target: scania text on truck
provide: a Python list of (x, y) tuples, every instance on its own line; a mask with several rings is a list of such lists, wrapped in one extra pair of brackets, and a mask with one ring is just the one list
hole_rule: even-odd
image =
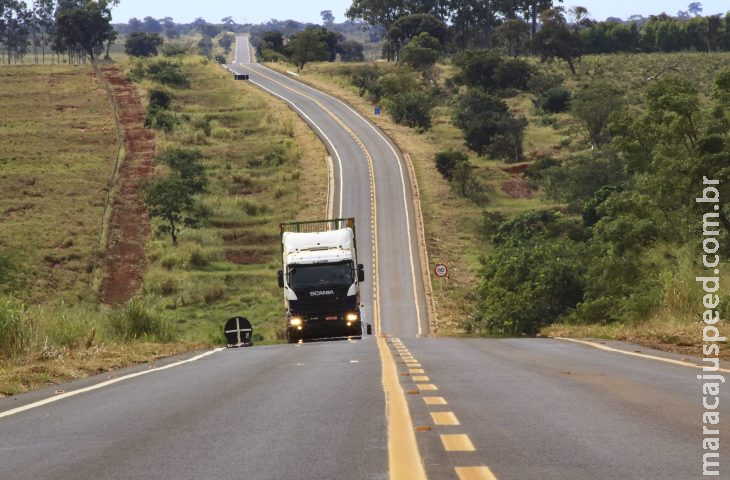
[(354, 218), (334, 219), (280, 223), (283, 267), (278, 273), (279, 286), (283, 288), (286, 311), (286, 335), (290, 344), (305, 339), (339, 337), (360, 337), (362, 333), (362, 322), (360, 308), (360, 283), (364, 281), (364, 266), (357, 263), (357, 257)]

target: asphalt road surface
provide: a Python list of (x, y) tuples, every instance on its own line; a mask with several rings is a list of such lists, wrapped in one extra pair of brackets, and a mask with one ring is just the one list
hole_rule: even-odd
[[(383, 336), (356, 341), (324, 342), (208, 352), (188, 359), (172, 359), (159, 369), (144, 367), (0, 400), (0, 479), (88, 478), (395, 479), (417, 478), (446, 479), (702, 479), (702, 386), (696, 361), (623, 343), (578, 343), (555, 339), (511, 339), (497, 340), (428, 338), (428, 324), (408, 174), (398, 148), (374, 126), (344, 104), (287, 76), (252, 62), (248, 36), (238, 38), (236, 62), (226, 68), (250, 76), (251, 83), (289, 103), (320, 136), (331, 154), (334, 181), (331, 214), (356, 217), (360, 260), (371, 274), (364, 290), (365, 316)], [(719, 393), (721, 417), (720, 428), (721, 478), (730, 478), (727, 424), (730, 385)]]

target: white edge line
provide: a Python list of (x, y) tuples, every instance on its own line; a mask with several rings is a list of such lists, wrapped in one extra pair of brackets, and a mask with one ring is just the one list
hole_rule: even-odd
[[(372, 122), (367, 119), (340, 99), (321, 91), (302, 82), (298, 83), (311, 90), (327, 97), (339, 103), (358, 117), (380, 137), (388, 146), (398, 162), (403, 190), (404, 204), (407, 223), (406, 221), (408, 236), (409, 253), (413, 282), (414, 297), (416, 309), (418, 332), (418, 336), (422, 336), (421, 317), (415, 275), (415, 267), (413, 258), (412, 237), (405, 183), (403, 171), (403, 161), (396, 151), (391, 142), (389, 142)], [(268, 70), (277, 74), (284, 78), (288, 78), (280, 73), (266, 67)]]
[(135, 373), (109, 380), (87, 387), (57, 395), (46, 399), (0, 413), (0, 418), (8, 417), (20, 413), (62, 400), (63, 399), (96, 390), (122, 381), (175, 367), (196, 361), (226, 349), (221, 347), (210, 351), (205, 352), (189, 359), (156, 368)]
[[(661, 357), (635, 352), (631, 352), (606, 346), (601, 344), (589, 341), (563, 337), (553, 337), (553, 338), (564, 341), (582, 344), (603, 350), (616, 353), (648, 359), (664, 362), (687, 367), (702, 369), (705, 367), (704, 366), (684, 361)], [(728, 373), (730, 373), (730, 369), (719, 368), (718, 370), (712, 370)]]

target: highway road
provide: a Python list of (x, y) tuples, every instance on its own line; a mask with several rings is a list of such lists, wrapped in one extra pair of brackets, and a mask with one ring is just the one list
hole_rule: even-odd
[[(254, 85), (290, 104), (323, 140), (333, 160), (332, 214), (357, 217), (360, 259), (370, 273), (364, 294), (365, 314), (380, 335), (358, 341), (326, 342), (214, 351), (115, 374), (115, 378), (97, 377), (56, 388), (0, 400), (0, 475), (1, 479), (88, 478), (401, 479), (689, 479), (702, 478), (702, 385), (697, 361), (624, 343), (573, 342), (557, 339), (481, 339), (429, 338), (426, 300), (420, 267), (415, 215), (406, 167), (398, 148), (365, 118), (340, 101), (298, 82), (293, 75), (284, 75), (252, 62), (247, 36), (238, 37), (236, 61), (226, 68), (249, 77)], [(730, 427), (720, 424), (721, 462), (726, 458)], [(721, 418), (728, 418), (728, 386), (719, 394)]]

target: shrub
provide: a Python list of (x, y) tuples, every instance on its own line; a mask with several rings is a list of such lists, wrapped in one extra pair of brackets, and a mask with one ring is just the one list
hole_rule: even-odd
[(572, 97), (571, 92), (564, 87), (560, 86), (556, 86), (548, 90), (538, 98), (538, 105), (541, 110), (551, 113), (559, 113), (569, 110)]
[(451, 150), (438, 152), (435, 156), (435, 163), (437, 169), (445, 179), (451, 181), (454, 176), (454, 172), (459, 163), (468, 162), (468, 156), (462, 152)]
[(184, 45), (175, 43), (167, 43), (162, 46), (161, 52), (164, 57), (170, 57), (186, 55), (189, 51), (188, 47)]
[(151, 110), (148, 109), (147, 114), (146, 112), (144, 123), (145, 127), (164, 131), (170, 133), (179, 122), (174, 114), (168, 111), (155, 109)]
[(138, 57), (147, 57), (156, 56), (158, 53), (157, 49), (163, 44), (163, 40), (158, 33), (132, 32), (127, 38), (125, 44), (125, 53), (128, 55)]
[(403, 93), (395, 95), (389, 100), (388, 104), (390, 111), (390, 115), (397, 124), (405, 125), (411, 127), (426, 130), (431, 128), (431, 112), (434, 106), (434, 100), (432, 96), (425, 92), (414, 91), (416, 92)]
[(182, 71), (180, 64), (175, 63), (163, 60), (161, 60), (147, 66), (146, 71), (146, 77), (161, 84), (181, 88), (186, 88), (190, 86), (189, 81)]
[(525, 61), (517, 59), (507, 59), (498, 64), (493, 73), (493, 81), (496, 87), (502, 89), (513, 88), (521, 90), (527, 90), (529, 82), (533, 74), (531, 66)]
[(164, 90), (156, 89), (151, 89), (148, 94), (149, 102), (149, 108), (162, 109), (169, 109), (170, 105), (171, 105), (172, 97), (170, 93)]

